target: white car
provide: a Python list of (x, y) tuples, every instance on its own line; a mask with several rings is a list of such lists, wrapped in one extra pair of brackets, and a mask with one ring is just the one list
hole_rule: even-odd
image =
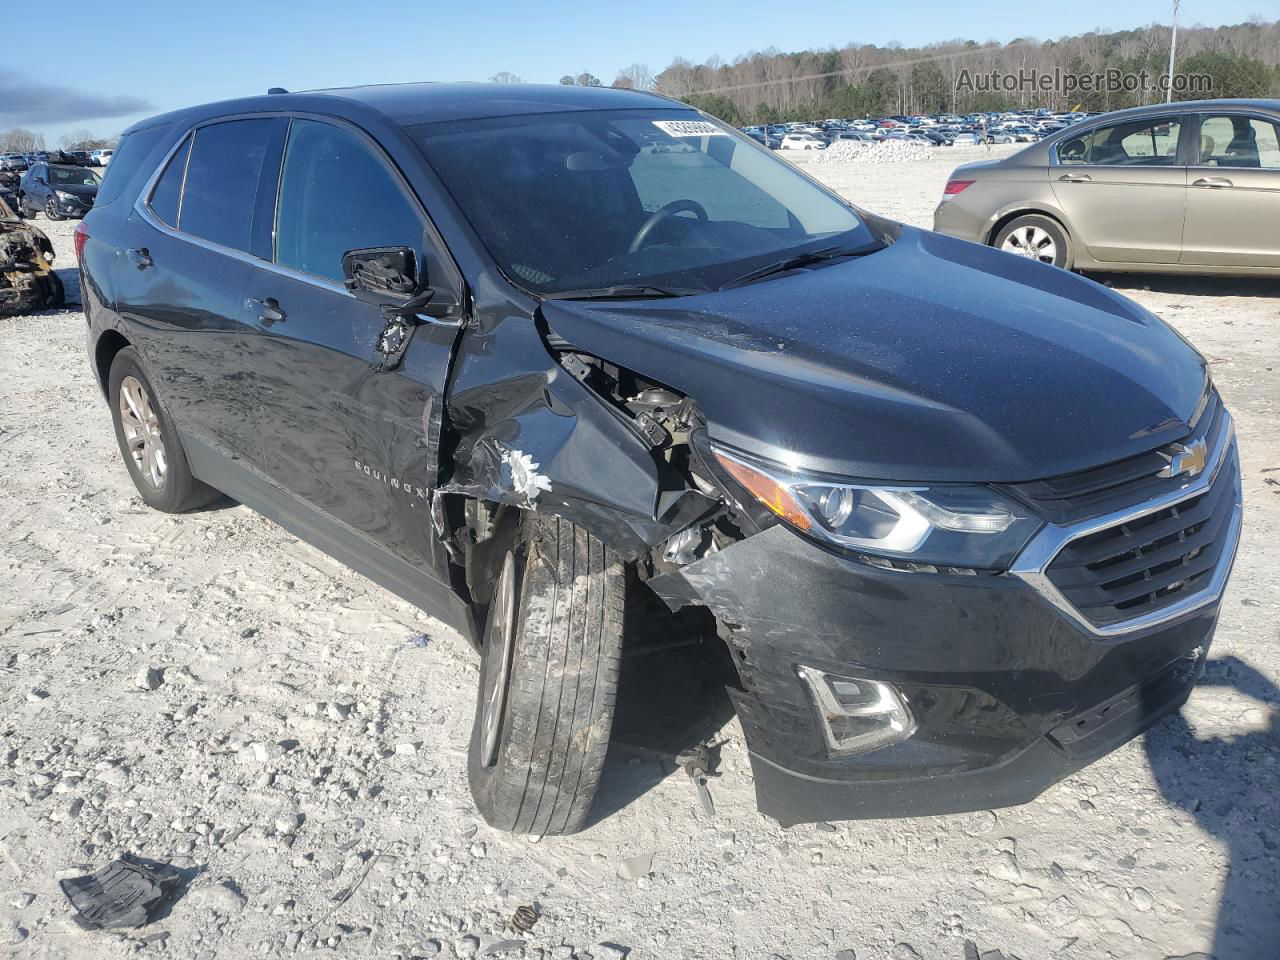
[(801, 150), (824, 149), (826, 144), (810, 133), (793, 133), (783, 136), (779, 149), (786, 150)]
[(978, 145), (983, 142), (980, 135), (972, 132), (962, 132), (955, 135), (952, 142), (953, 146), (963, 146)]
[(108, 165), (114, 152), (112, 149), (97, 149), (90, 152), (91, 159), (98, 165), (103, 166)]

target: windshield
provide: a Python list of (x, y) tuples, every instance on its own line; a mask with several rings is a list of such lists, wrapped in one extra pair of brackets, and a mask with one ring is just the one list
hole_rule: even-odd
[(49, 166), (49, 180), (51, 184), (60, 186), (69, 185), (84, 185), (97, 186), (100, 182), (98, 175), (89, 169), (80, 167), (73, 167)]
[(759, 264), (818, 247), (866, 245), (875, 238), (853, 209), (745, 136), (686, 110), (628, 110), (561, 113), (422, 124), (409, 130), (498, 265), (513, 282), (537, 294), (622, 286), (713, 290)]

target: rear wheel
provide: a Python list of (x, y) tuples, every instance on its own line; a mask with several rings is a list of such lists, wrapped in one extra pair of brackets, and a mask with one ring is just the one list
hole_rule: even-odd
[(487, 617), (477, 707), (469, 751), (469, 779), (476, 806), (489, 825), (508, 831), (537, 835), (574, 833), (583, 826), (601, 777), (613, 717), (622, 635), (625, 572), (620, 561), (594, 536), (562, 519), (529, 513), (522, 516), (520, 531), (500, 565)]
[(18, 198), (18, 212), (23, 219), (33, 219), (35, 215), (35, 211), (30, 206), (25, 194), (20, 194)]
[(144, 370), (135, 349), (127, 346), (119, 351), (112, 362), (108, 383), (108, 395), (120, 450), (139, 494), (149, 506), (164, 512), (177, 513), (196, 508), (212, 501), (220, 494), (192, 476), (177, 432)]
[(1057, 221), (1043, 215), (1026, 215), (1017, 217), (1001, 228), (991, 244), (1004, 251), (1070, 270), (1073, 261), (1073, 257), (1070, 239), (1066, 231)]

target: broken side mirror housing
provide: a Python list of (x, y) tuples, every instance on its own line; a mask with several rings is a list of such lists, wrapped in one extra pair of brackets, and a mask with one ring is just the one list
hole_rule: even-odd
[(460, 307), (453, 296), (442, 296), (442, 292), (428, 285), (426, 276), (419, 273), (417, 253), (406, 245), (352, 249), (343, 254), (342, 263), (345, 287), (359, 300), (382, 308), (384, 314), (406, 316), (417, 314), (432, 317), (449, 317)]

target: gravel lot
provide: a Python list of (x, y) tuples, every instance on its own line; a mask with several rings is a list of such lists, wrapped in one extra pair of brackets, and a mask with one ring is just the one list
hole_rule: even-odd
[[(0, 321), (0, 956), (101, 958), (133, 954), (202, 958), (268, 955), (579, 958), (906, 960), (967, 957), (965, 942), (1021, 958), (1275, 957), (1280, 935), (1280, 584), (1280, 389), (1280, 284), (1231, 280), (1101, 277), (1168, 320), (1211, 358), (1218, 385), (1238, 419), (1247, 507), (1245, 532), (1206, 679), (1182, 714), (1021, 808), (953, 817), (780, 828), (755, 813), (747, 758), (736, 722), (723, 723), (715, 819), (703, 816), (694, 790), (666, 752), (681, 728), (635, 684), (622, 692), (633, 720), (612, 752), (594, 825), (578, 836), (536, 842), (491, 832), (473, 812), (465, 778), (465, 749), (475, 701), (476, 660), (460, 637), (241, 507), (228, 503), (177, 519), (147, 510), (133, 492), (84, 354), (84, 317), (74, 309)], [(56, 883), (125, 850), (182, 867), (185, 887), (167, 917), (126, 935), (78, 930)], [(951, 166), (986, 153), (957, 147), (927, 161), (891, 165), (799, 163), (865, 207), (925, 227)], [(77, 297), (70, 225), (40, 221), (53, 238), (71, 297)], [(536, 904), (542, 918), (527, 935), (505, 925), (519, 905)], [(722, 699), (705, 696), (715, 706), (703, 725), (723, 722)]]

